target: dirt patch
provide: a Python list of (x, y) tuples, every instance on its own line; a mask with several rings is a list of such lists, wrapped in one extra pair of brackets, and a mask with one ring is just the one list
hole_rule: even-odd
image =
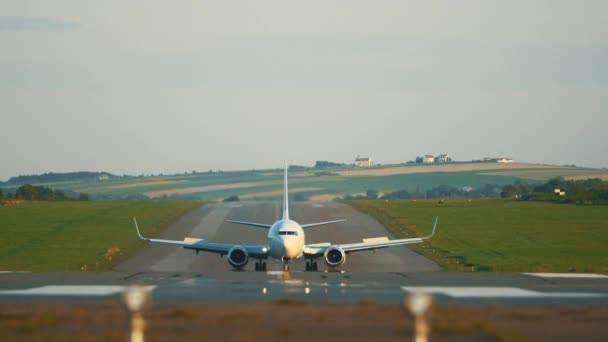
[(385, 176), (401, 174), (427, 173), (436, 172), (462, 172), (469, 171), (492, 170), (530, 169), (533, 168), (561, 168), (552, 166), (533, 164), (524, 164), (514, 163), (510, 164), (506, 163), (473, 163), (469, 164), (448, 164), (434, 165), (408, 166), (380, 169), (357, 169), (342, 171), (336, 171), (336, 173), (342, 176)]
[(344, 194), (321, 194), (323, 195), (318, 195), (312, 196), (308, 199), (312, 202), (330, 202), (344, 197)]
[[(401, 306), (372, 303), (344, 304), (312, 304), (290, 300), (280, 300), (269, 303), (229, 304), (155, 304), (145, 312), (146, 324), (145, 341), (183, 340), (274, 341), (344, 340), (357, 341), (398, 341), (411, 340), (413, 324)], [(509, 341), (548, 341), (561, 340), (576, 341), (589, 340), (608, 341), (608, 306), (567, 307), (451, 306), (437, 305), (428, 313), (431, 326), (430, 341), (486, 341), (490, 340)], [(0, 330), (7, 341), (21, 340), (124, 341), (128, 333), (127, 315), (124, 309), (117, 301), (96, 303), (30, 303), (24, 304), (0, 303)]]
[[(283, 194), (283, 190), (278, 190), (276, 191), (260, 192), (241, 195), (238, 197), (241, 199), (248, 199), (266, 197), (271, 197), (280, 196)], [(302, 188), (299, 188), (289, 189), (289, 193), (297, 193), (306, 192), (317, 191), (321, 190), (321, 188), (315, 187), (306, 187)]]
[(565, 177), (565, 179), (570, 180), (577, 180), (596, 179), (600, 179), (604, 181), (608, 181), (608, 173), (603, 173), (605, 174), (591, 174), (587, 175), (569, 176)]
[(608, 180), (608, 172), (601, 173), (599, 170), (591, 170), (567, 168), (563, 168), (559, 169), (519, 170), (506, 171), (488, 172), (478, 173), (481, 175), (489, 175), (506, 176), (517, 177), (536, 180), (546, 180), (550, 178), (561, 176), (569, 180), (581, 180), (595, 178), (599, 178), (604, 180)]
[(125, 189), (130, 188), (145, 187), (172, 184), (170, 185), (178, 184), (186, 182), (187, 181), (181, 180), (177, 181), (165, 180), (161, 180), (157, 181), (151, 181), (132, 183), (127, 184), (115, 185), (108, 187), (108, 189)]
[(222, 190), (228, 190), (246, 188), (259, 187), (271, 185), (278, 184), (278, 182), (245, 182), (241, 183), (224, 184), (204, 186), (162, 190), (145, 192), (144, 195), (150, 198), (156, 198), (161, 197), (165, 195), (167, 196), (188, 194)]

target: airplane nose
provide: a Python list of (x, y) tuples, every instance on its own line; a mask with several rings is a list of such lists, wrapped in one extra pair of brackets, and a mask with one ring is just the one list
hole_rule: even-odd
[(290, 258), (294, 258), (298, 257), (299, 253), (297, 246), (298, 245), (296, 239), (292, 238), (289, 238), (284, 240), (284, 254), (285, 256)]
[(270, 249), (270, 253), (273, 258), (280, 258), (285, 255), (285, 248), (284, 243), (280, 238), (276, 238), (272, 240), (271, 239)]

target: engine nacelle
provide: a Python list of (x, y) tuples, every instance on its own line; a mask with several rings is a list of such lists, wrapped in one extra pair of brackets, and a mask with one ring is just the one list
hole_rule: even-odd
[(248, 254), (246, 249), (241, 246), (235, 246), (230, 249), (227, 255), (227, 258), (230, 265), (235, 268), (241, 268), (245, 266), (247, 264), (248, 260)]
[(330, 267), (334, 268), (339, 266), (345, 263), (346, 259), (346, 255), (343, 249), (339, 247), (330, 247), (325, 251), (324, 255), (326, 264)]

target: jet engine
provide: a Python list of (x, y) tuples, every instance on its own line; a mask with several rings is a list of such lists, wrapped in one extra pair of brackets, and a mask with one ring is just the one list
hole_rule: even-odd
[(245, 266), (247, 264), (248, 260), (248, 254), (246, 249), (241, 246), (235, 246), (230, 249), (227, 255), (228, 257), (227, 258), (230, 265), (235, 268), (241, 268)]
[(330, 247), (325, 251), (324, 255), (326, 264), (330, 267), (334, 268), (341, 265), (345, 263), (346, 259), (346, 257), (345, 253), (343, 249), (339, 247)]

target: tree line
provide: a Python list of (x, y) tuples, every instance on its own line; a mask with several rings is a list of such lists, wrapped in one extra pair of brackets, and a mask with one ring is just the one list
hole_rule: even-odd
[(79, 172), (57, 173), (46, 173), (38, 175), (22, 175), (10, 178), (5, 184), (33, 184), (46, 183), (70, 181), (85, 180), (97, 180), (101, 175), (106, 175), (110, 178), (116, 178), (120, 177), (109, 173), (105, 172), (93, 172), (81, 171)]
[[(74, 196), (68, 196), (63, 190), (55, 189), (45, 186), (35, 186), (28, 183), (17, 188), (14, 194), (9, 192), (6, 197), (13, 199), (25, 200), (40, 201), (71, 201), (75, 200), (82, 201), (86, 201), (90, 200), (90, 196), (84, 193), (74, 194)], [(4, 198), (3, 197), (2, 191), (0, 189), (0, 199)]]
[(512, 185), (504, 187), (501, 193), (501, 197), (525, 200), (550, 201), (567, 203), (590, 204), (608, 204), (608, 182), (597, 179), (575, 180), (567, 180), (562, 177), (556, 177), (549, 180), (545, 183), (531, 188), (531, 187), (522, 182)]

